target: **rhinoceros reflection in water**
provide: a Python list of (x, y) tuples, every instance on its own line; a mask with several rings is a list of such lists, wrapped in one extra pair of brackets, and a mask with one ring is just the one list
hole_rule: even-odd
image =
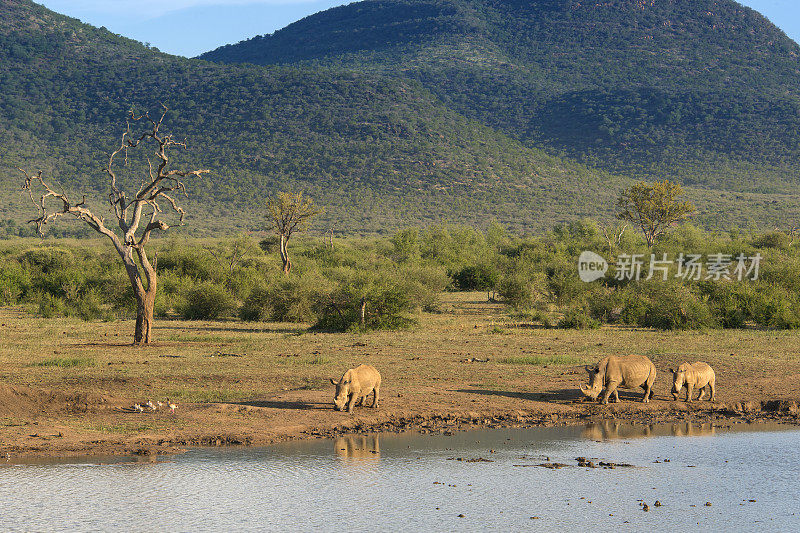
[(376, 459), (380, 457), (379, 435), (370, 435), (368, 436), (349, 436), (337, 437), (334, 442), (334, 449), (337, 456), (343, 458), (365, 458)]
[(709, 423), (698, 424), (688, 423), (673, 424), (668, 426), (662, 425), (638, 425), (622, 423), (615, 421), (602, 421), (604, 422), (587, 424), (582, 433), (582, 437), (596, 441), (605, 440), (642, 438), (660, 436), (689, 436), (712, 435), (716, 432), (713, 424)]

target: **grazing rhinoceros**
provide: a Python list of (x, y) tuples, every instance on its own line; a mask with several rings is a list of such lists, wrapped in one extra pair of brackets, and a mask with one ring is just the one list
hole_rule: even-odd
[(693, 389), (701, 389), (697, 399), (701, 401), (708, 387), (710, 394), (708, 401), (715, 401), (715, 371), (706, 363), (700, 361), (691, 364), (684, 361), (676, 370), (670, 369), (673, 374), (673, 381), (672, 394), (674, 399), (677, 400), (682, 387), (686, 386), (686, 402), (692, 402)]
[(641, 386), (645, 391), (643, 402), (648, 403), (653, 395), (652, 387), (656, 374), (656, 369), (652, 362), (646, 357), (641, 355), (629, 355), (621, 357), (610, 356), (603, 359), (595, 366), (587, 366), (586, 369), (589, 374), (589, 385), (581, 384), (580, 388), (583, 394), (595, 401), (605, 388), (602, 400), (602, 404), (607, 404), (609, 396), (613, 393), (615, 402), (619, 402), (617, 388), (631, 389)]
[(378, 405), (381, 377), (378, 371), (370, 365), (362, 364), (355, 368), (346, 371), (338, 383), (332, 379), (329, 380), (336, 386), (336, 391), (334, 399), (334, 408), (338, 411), (342, 411), (347, 405), (347, 411), (351, 414), (356, 403), (363, 404), (364, 399), (370, 392), (374, 393), (372, 407), (376, 408)]

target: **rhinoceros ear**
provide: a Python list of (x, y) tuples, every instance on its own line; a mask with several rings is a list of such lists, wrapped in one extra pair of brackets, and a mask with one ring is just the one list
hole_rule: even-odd
[(669, 368), (669, 372), (674, 374), (675, 372), (676, 371), (671, 368)]
[(338, 385), (338, 384), (333, 378), (329, 378), (331, 383), (334, 385)]
[(594, 372), (593, 371), (593, 368), (588, 365), (586, 365), (585, 368), (586, 371), (590, 373)]

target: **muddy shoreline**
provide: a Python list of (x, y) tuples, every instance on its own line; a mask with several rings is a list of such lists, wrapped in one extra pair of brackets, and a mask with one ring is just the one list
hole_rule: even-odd
[[(0, 460), (17, 463), (40, 458), (79, 458), (109, 456), (138, 456), (143, 458), (182, 453), (194, 447), (265, 446), (292, 440), (327, 438), (356, 434), (395, 433), (410, 432), (447, 435), (473, 429), (502, 428), (531, 428), (576, 425), (603, 422), (615, 422), (645, 426), (659, 424), (685, 424), (689, 425), (772, 422), (800, 426), (800, 411), (797, 402), (784, 400), (764, 400), (714, 404), (659, 401), (649, 404), (627, 401), (605, 406), (588, 402), (578, 402), (566, 405), (546, 404), (539, 409), (469, 412), (428, 412), (406, 415), (358, 410), (347, 419), (320, 425), (297, 425), (278, 427), (265, 427), (255, 431), (215, 431), (211, 428), (202, 428), (189, 432), (96, 439), (58, 433), (44, 421), (33, 421), (25, 426), (30, 432), (19, 432), (15, 435), (4, 435), (0, 444)], [(303, 416), (298, 414), (297, 421)]]

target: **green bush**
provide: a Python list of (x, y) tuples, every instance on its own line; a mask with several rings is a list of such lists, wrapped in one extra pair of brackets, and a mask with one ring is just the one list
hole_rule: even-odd
[(268, 253), (273, 253), (278, 251), (280, 244), (280, 240), (278, 236), (270, 236), (263, 239), (259, 242), (259, 246), (263, 252)]
[(678, 283), (662, 282), (647, 282), (640, 284), (637, 290), (640, 301), (635, 303), (637, 316), (637, 322), (640, 326), (666, 330), (687, 330), (717, 327), (718, 325), (706, 301), (686, 286)]
[(439, 267), (432, 265), (419, 267), (409, 266), (404, 267), (397, 275), (402, 281), (400, 282), (409, 296), (411, 302), (415, 302), (417, 308), (430, 312), (436, 312), (439, 308), (439, 296), (448, 287), (449, 279), (443, 267)]
[(767, 283), (759, 283), (756, 288), (755, 295), (752, 299), (750, 313), (755, 323), (759, 326), (780, 329), (795, 329), (800, 328), (800, 303), (796, 294), (791, 292), (780, 286)]
[(532, 307), (539, 293), (533, 280), (524, 275), (516, 274), (504, 276), (500, 281), (498, 287), (498, 293), (508, 306), (514, 309), (520, 310)]
[(776, 231), (772, 231), (756, 237), (752, 240), (752, 245), (761, 249), (767, 248), (768, 249), (785, 249), (789, 247), (791, 243), (791, 241), (788, 235), (782, 232)]
[(708, 297), (708, 305), (717, 322), (724, 328), (740, 328), (745, 326), (746, 322), (752, 318), (752, 312), (755, 300), (757, 296), (752, 283), (746, 282), (741, 283), (735, 282), (709, 282), (698, 283), (700, 292)]
[(16, 261), (10, 261), (0, 265), (0, 305), (16, 305), (27, 293), (31, 287), (31, 283), (29, 271), (25, 269)]
[(499, 281), (500, 274), (497, 268), (492, 265), (482, 264), (465, 266), (451, 275), (455, 287), (460, 290), (471, 291), (479, 290), (488, 291), (496, 288)]
[[(407, 285), (393, 276), (381, 276), (372, 274), (358, 273), (353, 278), (343, 281), (331, 296), (314, 328), (317, 329), (339, 331), (354, 331), (384, 329), (394, 330), (407, 328), (417, 323), (416, 319), (407, 315), (418, 305), (413, 299)], [(362, 302), (365, 306), (364, 324), (361, 324), (361, 310)]]
[(181, 317), (189, 320), (216, 319), (231, 314), (236, 307), (234, 299), (225, 288), (210, 282), (200, 282), (190, 289), (183, 299), (178, 310)]
[(250, 293), (243, 303), (239, 310), (239, 316), (242, 320), (249, 321), (266, 321), (271, 318), (272, 304), (272, 298), (270, 290), (266, 287), (255, 287)]
[(595, 329), (600, 327), (599, 321), (590, 316), (589, 311), (584, 308), (573, 308), (568, 310), (558, 323), (558, 327), (564, 329)]
[(329, 281), (317, 274), (310, 273), (302, 276), (291, 276), (272, 285), (265, 295), (259, 295), (249, 300), (252, 307), (256, 302), (256, 297), (260, 303), (269, 305), (269, 311), (262, 306), (259, 316), (268, 316), (272, 320), (284, 322), (313, 322), (318, 316), (330, 293)]
[(48, 293), (40, 293), (37, 295), (38, 305), (38, 310), (41, 317), (46, 318), (51, 318), (59, 316), (66, 316), (67, 306), (63, 299), (57, 296), (54, 296)]
[(81, 295), (72, 307), (73, 313), (86, 321), (96, 320), (100, 319), (105, 320), (113, 319), (113, 315), (104, 301), (101, 294), (96, 289), (89, 289)]
[(173, 242), (159, 253), (157, 265), (159, 272), (171, 271), (180, 276), (203, 281), (214, 281), (221, 284), (225, 278), (225, 273), (220, 265), (208, 251), (199, 246), (186, 246)]

